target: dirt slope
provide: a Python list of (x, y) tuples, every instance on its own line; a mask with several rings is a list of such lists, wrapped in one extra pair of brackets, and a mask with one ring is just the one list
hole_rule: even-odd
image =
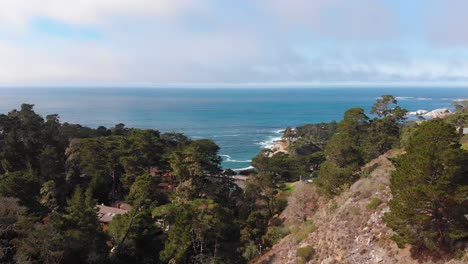
[[(263, 255), (251, 263), (298, 263), (297, 249), (306, 246), (313, 246), (315, 251), (312, 257), (307, 263), (437, 263), (468, 263), (467, 261), (455, 260), (450, 261), (429, 259), (413, 259), (409, 248), (399, 249), (394, 242), (390, 240), (392, 232), (385, 224), (382, 219), (383, 214), (389, 210), (387, 203), (391, 198), (389, 183), (390, 174), (394, 167), (389, 159), (392, 154), (385, 154), (367, 164), (362, 170), (362, 178), (351, 186), (347, 191), (330, 201), (323, 202), (318, 209), (308, 218), (313, 220), (318, 229), (299, 242), (293, 233), (284, 238)], [(375, 208), (369, 208), (368, 206), (372, 199), (383, 202)]]

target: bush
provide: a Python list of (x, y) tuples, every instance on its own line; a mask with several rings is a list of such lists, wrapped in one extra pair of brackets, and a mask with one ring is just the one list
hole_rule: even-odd
[(380, 164), (376, 163), (371, 166), (367, 167), (363, 169), (361, 177), (364, 178), (365, 178), (369, 177), (372, 172), (376, 170), (379, 166), (379, 165)]
[(296, 232), (295, 237), (295, 243), (297, 244), (299, 243), (308, 237), (308, 235), (312, 233), (317, 230), (317, 228), (313, 221), (309, 220), (305, 222), (304, 223), (303, 227)]
[(333, 201), (330, 206), (329, 209), (331, 213), (333, 213), (337, 210), (339, 206), (338, 205), (336, 202), (337, 201)]
[(300, 259), (299, 262), (306, 262), (310, 261), (315, 253), (315, 250), (311, 245), (303, 247), (297, 249), (297, 257)]
[(238, 175), (236, 174), (238, 173), (233, 170), (228, 168), (228, 169), (225, 170), (223, 174), (226, 176), (231, 176)]
[(256, 174), (257, 173), (255, 169), (245, 169), (247, 170), (243, 170), (239, 171), (239, 175), (247, 176)]
[(381, 203), (382, 205), (382, 201), (378, 198), (373, 198), (369, 203), (367, 206), (368, 209), (375, 210)]
[(281, 226), (272, 226), (274, 227), (270, 227), (267, 232), (263, 237), (269, 246), (272, 246), (281, 240), (281, 239), (289, 234), (289, 229), (285, 227)]

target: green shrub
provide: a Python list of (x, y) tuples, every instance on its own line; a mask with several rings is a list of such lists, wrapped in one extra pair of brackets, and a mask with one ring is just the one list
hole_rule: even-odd
[(305, 222), (304, 222), (303, 226), (297, 231), (296, 232), (294, 238), (294, 242), (297, 244), (304, 240), (304, 239), (308, 237), (308, 235), (314, 232), (317, 228), (313, 221), (309, 220)]
[(243, 170), (239, 171), (239, 175), (245, 176), (249, 176), (252, 175), (257, 174), (257, 171), (254, 169), (245, 169), (247, 170)]
[(312, 258), (315, 253), (315, 250), (311, 245), (303, 247), (297, 249), (297, 256), (299, 259), (298, 263), (299, 262), (307, 262), (312, 259)]
[(367, 167), (363, 169), (361, 177), (364, 178), (365, 178), (369, 177), (372, 172), (376, 170), (379, 166), (379, 165), (380, 164), (376, 163), (371, 166)]
[(337, 201), (333, 201), (329, 208), (330, 212), (333, 213), (337, 210), (339, 206), (338, 205), (336, 202)]
[(373, 198), (369, 203), (367, 206), (368, 209), (375, 210), (381, 203), (382, 205), (382, 201), (378, 198)]
[(287, 227), (279, 226), (272, 226), (274, 227), (270, 227), (267, 232), (263, 237), (269, 246), (272, 246), (281, 240), (281, 239), (289, 234), (289, 230)]

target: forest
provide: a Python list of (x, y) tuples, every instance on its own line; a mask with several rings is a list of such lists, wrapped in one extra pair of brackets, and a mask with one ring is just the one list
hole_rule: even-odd
[[(466, 219), (468, 188), (468, 153), (461, 146), (456, 127), (468, 125), (466, 106), (460, 105), (454, 114), (445, 119), (415, 122), (406, 120), (406, 110), (399, 107), (394, 96), (385, 95), (376, 101), (368, 116), (362, 108), (352, 108), (345, 112), (342, 121), (300, 126), (293, 133), (287, 128), (283, 138), (295, 138), (287, 153), (272, 154), (269, 149), (262, 150), (252, 161), (253, 170), (243, 190), (234, 183), (231, 169), (222, 170), (218, 146), (209, 139), (193, 140), (178, 132), (162, 133), (156, 130), (128, 128), (122, 123), (110, 128), (103, 127), (91, 128), (75, 124), (61, 123), (58, 115), (39, 116), (29, 103), (0, 116), (0, 263), (247, 263), (269, 249), (290, 231), (284, 228), (279, 216), (289, 203), (300, 202), (289, 199), (288, 185), (306, 177), (324, 200), (336, 196), (357, 180), (357, 172), (365, 163), (394, 148), (404, 149), (406, 153), (394, 159), (397, 168), (391, 177), (391, 187), (394, 197), (389, 206), (391, 211), (385, 215), (385, 221), (396, 233), (392, 239), (399, 245), (410, 244), (424, 249), (450, 252), (457, 241), (466, 241), (468, 234)], [(112, 215), (112, 221), (103, 223), (98, 205), (109, 206), (115, 203), (129, 205), (125, 213)]]

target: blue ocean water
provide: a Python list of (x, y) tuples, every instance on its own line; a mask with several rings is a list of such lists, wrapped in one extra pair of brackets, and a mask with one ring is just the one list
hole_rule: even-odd
[(96, 127), (101, 125), (110, 127), (118, 123), (124, 123), (127, 127), (150, 128), (157, 129), (163, 132), (172, 131), (182, 132), (195, 139), (202, 138), (210, 138), (220, 145), (224, 168), (240, 169), (249, 167), (251, 158), (257, 154), (261, 148), (269, 146), (280, 136), (279, 131), (289, 126), (297, 126), (309, 123), (336, 121), (341, 120), (343, 112), (352, 107), (362, 107), (368, 110), (378, 97), (384, 94), (391, 94), (398, 97), (400, 105), (411, 111), (420, 109), (431, 110), (438, 108), (450, 108), (451, 101), (461, 98), (468, 98), (468, 88), (410, 88), (406, 87), (374, 88), (312, 88), (238, 89), (232, 88), (228, 89), (148, 88), (19, 88), (0, 88), (0, 112), (4, 113), (19, 107), (21, 103), (34, 103), (36, 111), (44, 115), (57, 113), (63, 121)]

